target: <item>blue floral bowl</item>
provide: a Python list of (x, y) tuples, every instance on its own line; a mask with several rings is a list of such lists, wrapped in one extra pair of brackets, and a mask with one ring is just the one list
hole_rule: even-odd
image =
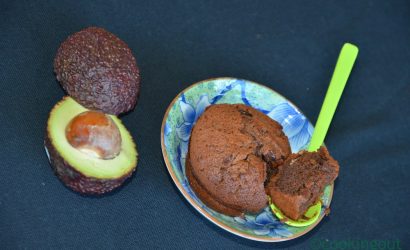
[(333, 191), (333, 185), (326, 187), (325, 191), (321, 198), (323, 204), (320, 216), (316, 223), (305, 227), (291, 227), (279, 221), (267, 206), (263, 211), (256, 215), (246, 215), (242, 217), (230, 217), (217, 212), (206, 206), (193, 192), (185, 175), (185, 161), (191, 129), (207, 106), (222, 103), (242, 103), (257, 109), (278, 122), (283, 126), (284, 133), (288, 136), (293, 153), (307, 148), (313, 131), (313, 127), (308, 120), (295, 105), (279, 94), (265, 86), (246, 80), (231, 78), (216, 78), (202, 81), (191, 86), (181, 92), (168, 107), (163, 120), (161, 132), (161, 143), (164, 160), (171, 177), (182, 194), (195, 209), (205, 217), (218, 226), (236, 235), (253, 240), (268, 242), (273, 242), (289, 240), (301, 236), (315, 227), (321, 220), (330, 204)]

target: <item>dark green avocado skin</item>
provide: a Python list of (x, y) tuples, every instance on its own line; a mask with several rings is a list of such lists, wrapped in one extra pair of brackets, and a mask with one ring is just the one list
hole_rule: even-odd
[(98, 110), (108, 114), (118, 115), (125, 112), (131, 111), (135, 106), (139, 95), (140, 83), (140, 73), (137, 65), (136, 60), (127, 44), (116, 36), (102, 28), (96, 27), (90, 27), (70, 35), (60, 46), (54, 61), (54, 69), (57, 79), (66, 92), (79, 103), (85, 107), (92, 110)]
[(44, 144), (45, 147), (48, 152), (50, 163), (54, 172), (59, 179), (68, 187), (76, 192), (87, 195), (101, 195), (110, 192), (124, 183), (126, 179), (130, 177), (135, 169), (134, 167), (133, 170), (119, 178), (113, 179), (100, 179), (86, 176), (69, 165), (60, 155), (52, 144), (47, 132), (46, 134)]

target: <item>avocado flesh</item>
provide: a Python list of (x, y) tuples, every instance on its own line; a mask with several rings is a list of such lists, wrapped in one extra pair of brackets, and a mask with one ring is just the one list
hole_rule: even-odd
[(74, 117), (83, 112), (88, 110), (79, 104), (70, 97), (66, 97), (55, 106), (51, 112), (47, 125), (47, 135), (49, 142), (62, 159), (64, 159), (66, 165), (78, 172), (84, 177), (96, 179), (119, 179), (131, 174), (137, 164), (137, 152), (136, 147), (130, 134), (119, 119), (116, 116), (110, 115), (117, 126), (120, 132), (122, 140), (121, 151), (115, 158), (107, 160), (91, 157), (75, 148), (70, 145), (66, 138), (65, 131), (66, 127)]

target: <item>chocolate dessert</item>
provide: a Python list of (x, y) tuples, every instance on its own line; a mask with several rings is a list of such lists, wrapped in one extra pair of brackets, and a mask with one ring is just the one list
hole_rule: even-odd
[(338, 162), (332, 158), (326, 148), (322, 146), (317, 152), (312, 152), (302, 151), (296, 154), (291, 154), (286, 160), (283, 165), (279, 166), (277, 174), (272, 176), (269, 181), (266, 189), (271, 198), (273, 203), (289, 218), (293, 220), (297, 220), (301, 218), (308, 208), (315, 203), (323, 192), (325, 187), (333, 182), (337, 177), (339, 170)]
[(266, 207), (268, 201), (264, 185), (268, 174), (273, 173), (276, 168), (284, 162), (291, 152), (288, 139), (282, 130), (281, 125), (262, 113), (250, 107), (240, 104), (220, 104), (208, 107), (198, 120), (192, 131), (186, 163), (186, 174), (191, 186), (200, 199), (207, 205), (217, 211), (232, 216), (237, 216), (246, 212), (255, 213)]

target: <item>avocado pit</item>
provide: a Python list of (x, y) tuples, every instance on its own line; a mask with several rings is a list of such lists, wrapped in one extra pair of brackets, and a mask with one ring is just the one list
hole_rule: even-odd
[(115, 122), (107, 115), (98, 111), (85, 111), (74, 117), (67, 126), (65, 132), (67, 140), (70, 144), (72, 146), (83, 153), (88, 155), (88, 156), (107, 160), (115, 157), (121, 152), (121, 134)]

